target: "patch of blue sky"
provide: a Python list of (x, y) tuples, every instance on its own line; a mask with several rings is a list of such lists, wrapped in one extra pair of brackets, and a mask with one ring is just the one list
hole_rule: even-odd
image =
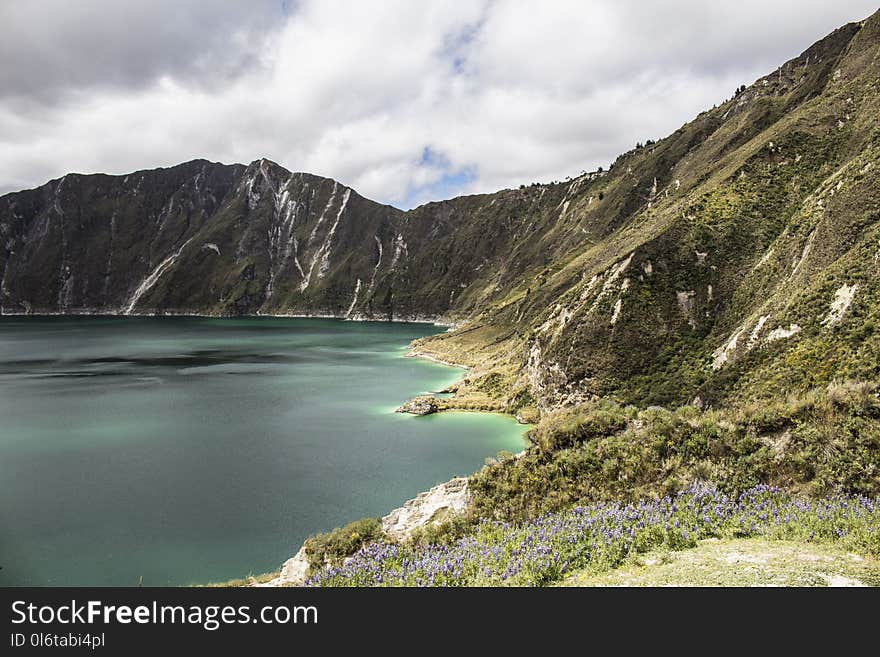
[(430, 181), (424, 184), (411, 186), (400, 203), (403, 209), (409, 209), (430, 201), (449, 199), (467, 193), (478, 179), (478, 173), (476, 167), (472, 165), (462, 166), (454, 166), (446, 155), (426, 145), (422, 151), (418, 164), (419, 168), (427, 168), (437, 175), (429, 176)]

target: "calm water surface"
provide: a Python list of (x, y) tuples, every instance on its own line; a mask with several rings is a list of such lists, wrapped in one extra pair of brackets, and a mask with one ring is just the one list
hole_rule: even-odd
[(221, 580), (276, 569), (309, 535), (360, 517), (380, 515), (436, 483), (478, 469), (486, 458), (500, 450), (518, 451), (523, 445), (523, 427), (500, 415), (461, 413), (419, 418), (392, 413), (395, 407), (414, 395), (444, 387), (461, 376), (461, 370), (403, 356), (410, 340), (438, 331), (431, 325), (267, 318), (229, 319), (173, 318), (4, 318), (0, 325), (0, 585), (136, 585), (172, 585)]

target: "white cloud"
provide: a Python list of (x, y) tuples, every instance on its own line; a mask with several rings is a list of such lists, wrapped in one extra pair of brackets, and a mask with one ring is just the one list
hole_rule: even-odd
[[(403, 206), (434, 198), (564, 177), (608, 162), (639, 140), (664, 136), (708, 106), (727, 98), (735, 87), (763, 75), (846, 21), (864, 18), (874, 9), (869, 2), (851, 2), (846, 8), (829, 3), (743, 0), (735, 5), (679, 0), (658, 4), (613, 1), (528, 3), (509, 0), (482, 3), (434, 2), (356, 2), (303, 0), (287, 15), (265, 2), (263, 18), (242, 28), (237, 13), (210, 23), (220, 34), (193, 46), (185, 37), (201, 25), (192, 15), (176, 31), (163, 28), (156, 45), (179, 48), (178, 58), (155, 55), (140, 37), (135, 49), (120, 39), (101, 49), (98, 62), (78, 51), (76, 76), (43, 75), (58, 91), (48, 94), (20, 75), (27, 46), (6, 47), (0, 66), (0, 79), (9, 81), (0, 99), (0, 192), (34, 186), (72, 170), (120, 173), (203, 157), (226, 162), (247, 162), (265, 156), (287, 167), (336, 178), (369, 197)], [(89, 21), (78, 20), (64, 43), (83, 44), (90, 37)], [(118, 12), (101, 22), (98, 34), (131, 29)], [(136, 15), (148, 28), (162, 24), (144, 1)], [(27, 40), (34, 18), (13, 17), (13, 29)], [(50, 73), (60, 66), (65, 47), (51, 46)], [(61, 34), (48, 11), (41, 34)], [(110, 46), (118, 48), (120, 72), (107, 64)], [(229, 50), (212, 70), (212, 57), (222, 41)], [(141, 67), (127, 61), (136, 55), (145, 58)], [(50, 49), (44, 38), (36, 40), (42, 50)]]

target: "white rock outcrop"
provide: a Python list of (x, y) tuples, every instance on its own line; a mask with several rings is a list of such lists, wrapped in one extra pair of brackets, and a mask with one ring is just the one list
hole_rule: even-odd
[(835, 296), (830, 305), (829, 313), (821, 323), (826, 326), (831, 326), (840, 322), (853, 300), (858, 287), (857, 283), (851, 286), (844, 284), (835, 292)]
[(382, 529), (393, 540), (403, 540), (412, 534), (415, 530), (432, 523), (438, 522), (452, 514), (465, 511), (470, 499), (467, 477), (458, 477), (438, 485), (408, 501), (401, 507), (394, 510), (382, 518)]
[[(464, 477), (457, 477), (438, 485), (412, 499), (382, 518), (382, 530), (389, 538), (398, 541), (405, 540), (416, 530), (427, 525), (439, 522), (453, 514), (463, 512), (469, 503), (468, 479)], [(259, 587), (300, 586), (305, 583), (309, 569), (308, 559), (303, 545), (295, 555), (284, 563), (277, 577), (264, 583), (253, 585)]]
[(284, 563), (277, 577), (263, 584), (257, 585), (263, 587), (296, 586), (302, 585), (306, 579), (309, 567), (308, 559), (305, 550), (305, 545), (296, 554), (296, 555)]
[(745, 327), (740, 327), (729, 339), (726, 343), (713, 352), (712, 370), (717, 370), (727, 363), (731, 356), (736, 350), (740, 336), (745, 331)]
[(782, 339), (786, 339), (800, 332), (802, 328), (796, 324), (790, 324), (788, 328), (778, 327), (774, 329), (766, 336), (765, 340), (767, 343)]
[(762, 315), (759, 319), (751, 333), (747, 343), (747, 347), (750, 351), (754, 346), (758, 344), (761, 332), (769, 317), (769, 315)]
[(611, 325), (615, 325), (619, 318), (622, 308), (622, 299), (618, 299), (615, 304), (613, 308), (613, 313), (610, 322)]

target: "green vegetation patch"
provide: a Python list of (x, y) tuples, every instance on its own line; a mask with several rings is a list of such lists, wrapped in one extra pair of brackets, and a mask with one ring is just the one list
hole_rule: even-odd
[(783, 486), (815, 496), (849, 493), (880, 495), (880, 406), (876, 386), (857, 383), (838, 383), (781, 401), (741, 406), (733, 409), (702, 411), (690, 405), (671, 410), (660, 407), (642, 409), (599, 401), (551, 413), (529, 434), (534, 444), (522, 457), (487, 466), (470, 478), (474, 515), (508, 521), (525, 520), (584, 501), (617, 499), (626, 500), (673, 494), (697, 482), (708, 482), (731, 494), (762, 483)]
[(360, 549), (363, 545), (379, 539), (382, 535), (382, 526), (380, 518), (364, 518), (351, 522), (343, 527), (309, 537), (304, 544), (306, 554), (311, 569), (316, 570), (328, 565), (337, 564)]
[(679, 551), (660, 549), (633, 555), (620, 567), (599, 574), (589, 571), (574, 573), (560, 582), (562, 586), (842, 586), (880, 586), (880, 561), (845, 550), (838, 546), (795, 541), (752, 538), (748, 539), (708, 539), (700, 542), (696, 548)]

